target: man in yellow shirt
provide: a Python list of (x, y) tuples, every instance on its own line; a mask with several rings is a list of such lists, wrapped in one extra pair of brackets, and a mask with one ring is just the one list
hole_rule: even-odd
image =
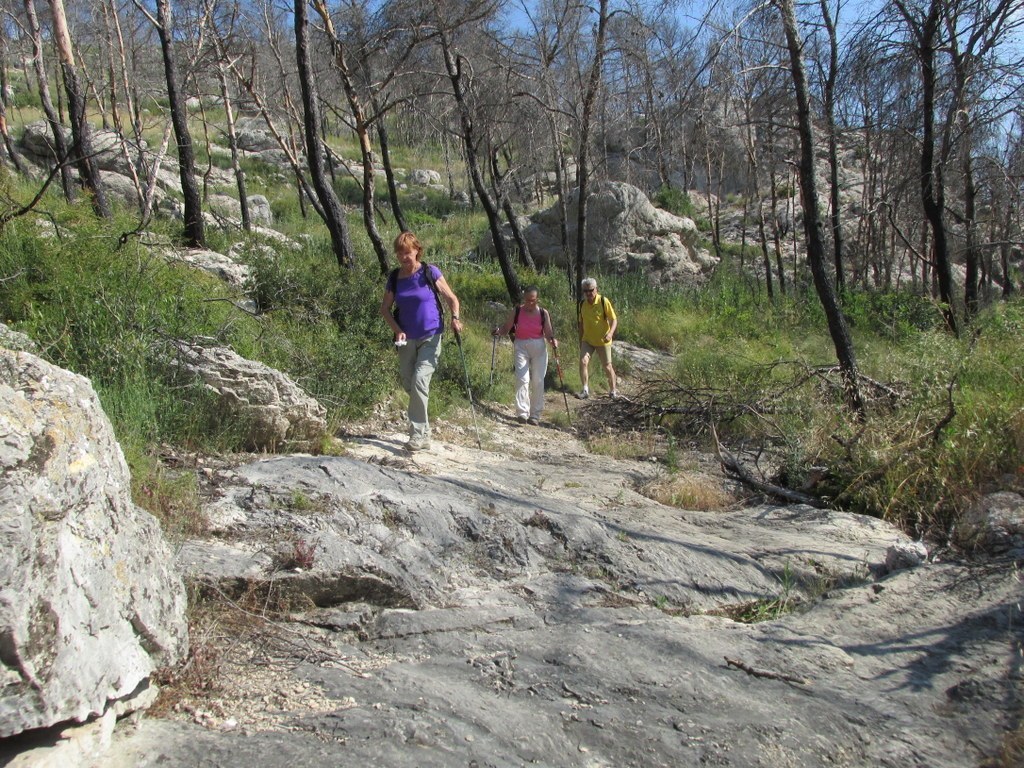
[(612, 362), (612, 342), (617, 326), (617, 317), (610, 301), (605, 297), (598, 295), (596, 279), (586, 278), (580, 283), (584, 299), (578, 304), (578, 321), (580, 341), (580, 376), (582, 389), (578, 396), (581, 400), (589, 397), (589, 364), (591, 355), (596, 353), (602, 363), (609, 385), (610, 397), (617, 398), (616, 377)]

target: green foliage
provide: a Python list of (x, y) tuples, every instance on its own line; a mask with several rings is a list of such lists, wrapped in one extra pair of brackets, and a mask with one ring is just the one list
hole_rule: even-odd
[(695, 207), (686, 191), (668, 187), (662, 187), (651, 200), (656, 206), (676, 215), (694, 219), (697, 214)]
[(167, 366), (166, 340), (207, 336), (228, 339), (248, 323), (229, 304), (206, 300), (224, 291), (217, 280), (179, 265), (172, 265), (140, 248), (134, 240), (117, 250), (115, 233), (132, 228), (124, 221), (101, 223), (90, 217), (77, 218), (78, 210), (63, 211), (57, 223), (61, 231), (72, 233), (58, 238), (41, 239), (32, 220), (18, 220), (0, 233), (0, 273), (10, 276), (0, 297), (0, 318), (35, 338), (50, 361), (91, 378), (121, 439), (138, 446), (169, 438), (214, 447), (232, 444), (229, 426), (221, 424), (210, 397), (200, 388), (177, 380)]
[(945, 325), (939, 306), (930, 298), (915, 295), (907, 291), (848, 291), (843, 297), (843, 310), (852, 328), (864, 328), (881, 337), (893, 341), (910, 340), (917, 332), (939, 330)]
[(944, 538), (983, 488), (1004, 475), (1019, 473), (1024, 465), (1024, 357), (1020, 343), (1024, 306), (1019, 302), (1001, 306), (977, 323), (974, 340), (958, 340), (941, 331), (921, 332), (898, 347), (889, 346), (886, 358), (865, 360), (865, 366), (877, 367), (904, 395), (894, 404), (879, 399), (870, 404), (867, 420), (859, 424), (841, 408), (823, 408), (808, 391), (795, 398), (794, 415), (786, 421), (787, 459), (782, 471), (788, 482), (799, 485), (815, 465), (829, 468), (816, 492), (831, 499), (841, 507), (889, 519), (913, 534)]

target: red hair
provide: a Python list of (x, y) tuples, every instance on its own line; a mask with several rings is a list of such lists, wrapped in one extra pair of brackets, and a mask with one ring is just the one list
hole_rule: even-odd
[(423, 246), (414, 234), (408, 231), (403, 231), (394, 240), (393, 248), (396, 253), (403, 250), (410, 249), (416, 251), (418, 260), (423, 252)]

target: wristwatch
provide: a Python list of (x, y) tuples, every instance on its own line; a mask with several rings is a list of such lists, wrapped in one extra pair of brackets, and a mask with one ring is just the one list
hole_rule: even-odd
[(461, 320), (460, 319), (459, 315), (452, 315), (452, 320), (457, 321)]

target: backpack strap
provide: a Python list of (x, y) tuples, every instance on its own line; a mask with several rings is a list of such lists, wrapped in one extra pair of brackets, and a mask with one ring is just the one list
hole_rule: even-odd
[[(602, 302), (603, 319), (607, 319), (609, 312), (609, 302), (606, 296), (601, 295)], [(582, 322), (582, 311), (584, 303), (584, 300), (579, 300), (577, 308), (578, 322)]]
[(440, 319), (443, 325), (444, 317), (444, 309), (440, 294), (434, 277), (432, 271), (437, 267), (427, 262), (424, 266), (424, 276), (428, 285), (434, 294)]

